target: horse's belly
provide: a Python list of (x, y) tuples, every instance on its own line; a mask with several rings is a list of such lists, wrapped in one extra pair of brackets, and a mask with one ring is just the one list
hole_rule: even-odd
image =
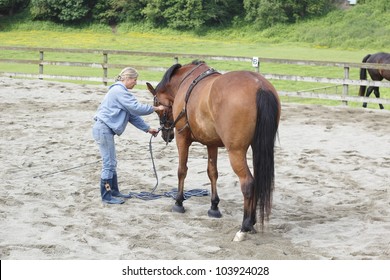
[(193, 140), (201, 143), (205, 145), (210, 145), (223, 147), (223, 144), (220, 137), (217, 133), (211, 120), (205, 119), (204, 117), (202, 118), (197, 118), (197, 122), (195, 123), (190, 120), (189, 122), (189, 126), (191, 130), (192, 134)]

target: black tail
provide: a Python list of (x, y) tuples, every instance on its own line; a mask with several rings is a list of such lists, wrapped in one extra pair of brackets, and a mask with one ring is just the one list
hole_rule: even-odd
[[(361, 68), (360, 71), (360, 80), (367, 80), (367, 69), (365, 68)], [(359, 96), (364, 96), (366, 91), (366, 86), (360, 86), (359, 91)], [(363, 63), (367, 62), (368, 58), (372, 55), (370, 54), (369, 54), (365, 56), (362, 61)]]
[(253, 157), (253, 163), (255, 186), (255, 198), (260, 211), (261, 224), (264, 224), (264, 217), (268, 218), (271, 211), (272, 199), (272, 195), (274, 187), (274, 146), (278, 125), (280, 113), (279, 110), (279, 99), (271, 91), (267, 91), (260, 89), (257, 93), (256, 101), (257, 105), (257, 118), (254, 139), (252, 143)]

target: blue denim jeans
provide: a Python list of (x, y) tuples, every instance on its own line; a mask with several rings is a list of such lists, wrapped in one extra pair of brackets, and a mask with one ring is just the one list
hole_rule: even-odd
[(112, 179), (114, 174), (116, 171), (116, 166), (117, 166), (115, 145), (114, 138), (114, 132), (103, 122), (97, 119), (93, 127), (93, 137), (99, 147), (100, 152), (102, 159), (102, 164), (101, 179), (105, 180), (106, 179)]

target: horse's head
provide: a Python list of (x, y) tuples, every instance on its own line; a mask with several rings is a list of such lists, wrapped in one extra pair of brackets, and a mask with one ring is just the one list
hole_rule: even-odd
[(183, 115), (176, 116), (176, 120), (174, 119), (172, 107), (175, 99), (176, 94), (183, 82), (191, 76), (195, 70), (205, 64), (203, 61), (196, 60), (191, 63), (183, 66), (180, 64), (176, 64), (172, 66), (167, 70), (159, 84), (154, 88), (150, 83), (146, 83), (148, 90), (153, 94), (154, 98), (154, 106), (163, 105), (165, 108), (164, 112), (160, 112), (158, 113), (160, 120), (160, 128), (162, 131), (162, 137), (167, 143), (172, 141), (174, 138), (174, 128), (177, 122)]
[(164, 105), (165, 109), (163, 112), (157, 112), (160, 120), (160, 128), (162, 132), (162, 137), (166, 143), (171, 142), (174, 138), (174, 121), (172, 111), (172, 105), (173, 103), (168, 94), (162, 91), (158, 90), (159, 86), (155, 89), (150, 83), (146, 83), (149, 91), (153, 94), (154, 100), (154, 106)]

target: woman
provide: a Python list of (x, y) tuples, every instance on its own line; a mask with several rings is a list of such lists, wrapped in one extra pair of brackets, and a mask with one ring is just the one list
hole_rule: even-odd
[(93, 136), (98, 145), (102, 159), (103, 165), (101, 173), (100, 189), (102, 201), (111, 204), (121, 204), (125, 201), (121, 198), (130, 198), (131, 194), (122, 194), (119, 190), (116, 169), (117, 164), (114, 138), (114, 134), (120, 136), (124, 131), (128, 122), (143, 131), (151, 134), (155, 136), (158, 134), (158, 130), (150, 127), (140, 116), (147, 115), (157, 111), (164, 111), (163, 105), (156, 107), (146, 104), (140, 104), (130, 91), (137, 83), (138, 73), (134, 68), (128, 67), (120, 72), (114, 84), (110, 86), (108, 91), (98, 109), (94, 118), (95, 122), (93, 129)]

